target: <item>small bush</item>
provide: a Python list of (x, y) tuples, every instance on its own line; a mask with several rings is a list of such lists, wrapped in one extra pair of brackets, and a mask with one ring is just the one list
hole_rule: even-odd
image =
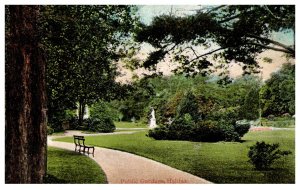
[(151, 137), (157, 140), (167, 140), (168, 138), (168, 130), (164, 125), (163, 127), (159, 127), (149, 130), (148, 134), (145, 136)]
[(235, 130), (235, 126), (230, 123), (223, 121), (222, 121), (218, 123), (218, 128), (221, 132), (221, 136), (222, 140), (227, 141), (239, 141), (241, 137)]
[(85, 122), (87, 122), (87, 126), (88, 130), (95, 132), (101, 132), (106, 133), (113, 132), (116, 128), (111, 118), (107, 117), (96, 117), (94, 118), (90, 118)]
[(206, 120), (207, 121), (202, 121), (198, 122), (193, 130), (193, 141), (212, 142), (216, 142), (222, 140), (222, 131), (219, 129), (216, 121)]
[(235, 125), (235, 130), (234, 128), (235, 132), (237, 132), (238, 133), (240, 137), (242, 137), (248, 132), (250, 128), (250, 123), (246, 121), (241, 120), (243, 121), (237, 121)]
[(169, 125), (162, 127), (158, 127), (151, 130), (149, 130), (148, 136), (158, 140), (166, 140), (164, 139), (173, 140), (190, 140), (192, 137), (192, 130), (194, 127), (194, 123), (188, 119), (191, 117), (187, 115), (189, 114), (186, 114), (186, 117), (182, 118), (177, 118)]
[(250, 149), (248, 153), (248, 157), (250, 158), (249, 162), (252, 163), (257, 170), (266, 170), (270, 168), (270, 167), (274, 162), (276, 160), (283, 156), (285, 156), (291, 154), (291, 152), (289, 151), (282, 151), (277, 148), (279, 148), (279, 144), (268, 144), (263, 141), (261, 142), (256, 142), (256, 144), (250, 147)]
[(52, 135), (54, 133), (54, 129), (50, 128), (52, 127), (47, 126), (47, 135)]
[(184, 118), (178, 118), (173, 121), (171, 125), (156, 128), (149, 131), (148, 136), (153, 138), (157, 140), (180, 140), (199, 141), (206, 142), (229, 141), (239, 141), (241, 136), (235, 131), (235, 127), (228, 122), (220, 121), (220, 122), (208, 120), (204, 121), (200, 121), (195, 124), (191, 119), (190, 121), (190, 117), (187, 113)]
[(79, 120), (77, 116), (72, 116), (74, 117), (70, 117), (69, 121), (70, 129), (79, 129), (80, 128), (79, 125)]

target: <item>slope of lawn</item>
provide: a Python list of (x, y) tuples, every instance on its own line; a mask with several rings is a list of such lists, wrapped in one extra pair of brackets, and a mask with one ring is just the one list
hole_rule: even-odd
[(70, 183), (74, 184), (85, 183), (106, 183), (106, 177), (104, 173), (99, 166), (95, 161), (85, 156), (72, 151), (66, 150), (50, 147), (48, 147), (47, 168), (47, 176), (44, 183)]
[[(295, 183), (295, 130), (280, 130), (276, 131), (262, 131), (250, 132), (245, 135), (242, 143), (236, 142), (226, 142), (208, 143), (181, 141), (159, 141), (146, 137), (146, 131), (128, 135), (94, 136), (86, 137), (88, 144), (92, 144), (96, 146), (104, 147), (126, 151), (152, 159), (181, 170), (188, 172), (216, 183)], [(279, 143), (282, 150), (291, 150), (292, 154), (275, 162), (272, 169), (268, 171), (256, 171), (251, 164), (247, 162), (248, 158), (247, 154), (250, 147), (257, 141), (263, 141), (270, 143)], [(62, 141), (73, 142), (72, 138), (68, 137), (56, 140)]]

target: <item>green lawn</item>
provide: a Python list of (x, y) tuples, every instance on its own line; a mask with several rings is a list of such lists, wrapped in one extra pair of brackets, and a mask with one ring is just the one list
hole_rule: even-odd
[(147, 124), (146, 124), (139, 122), (134, 123), (136, 122), (117, 122), (115, 121), (114, 123), (117, 129), (118, 128), (124, 128), (128, 129), (133, 128), (146, 128), (148, 127)]
[[(188, 172), (216, 183), (295, 183), (295, 130), (270, 131), (250, 132), (243, 137), (244, 143), (232, 142), (204, 143), (199, 142), (177, 141), (162, 141), (154, 140), (145, 136), (146, 132), (141, 132), (128, 135), (94, 136), (86, 137), (88, 143), (97, 146), (104, 147), (126, 151), (152, 159), (181, 170)], [(248, 159), (247, 154), (249, 147), (257, 141), (263, 140), (270, 143), (280, 143), (280, 149), (287, 150), (291, 150), (293, 154), (279, 160), (273, 165), (273, 169), (269, 171), (255, 171), (250, 163), (247, 162)], [(63, 138), (57, 140), (72, 142), (73, 138)]]
[(85, 156), (72, 151), (65, 150), (51, 147), (48, 147), (47, 168), (47, 176), (45, 180), (45, 183), (76, 183), (76, 184), (81, 183), (106, 183), (106, 177), (104, 173), (95, 161)]

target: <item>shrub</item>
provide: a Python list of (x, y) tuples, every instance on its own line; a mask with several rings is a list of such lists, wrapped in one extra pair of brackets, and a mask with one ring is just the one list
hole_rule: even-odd
[(163, 126), (165, 127), (158, 127), (151, 130), (149, 130), (148, 136), (158, 140), (166, 140), (164, 139), (173, 140), (191, 140), (193, 132), (192, 131), (194, 127), (194, 123), (190, 120), (191, 115), (187, 114), (182, 118), (177, 118), (169, 125)]
[(285, 156), (291, 154), (291, 152), (289, 151), (282, 151), (277, 148), (279, 148), (279, 144), (268, 144), (263, 141), (261, 142), (256, 142), (256, 144), (250, 147), (250, 149), (248, 153), (248, 157), (250, 158), (249, 162), (252, 163), (257, 170), (265, 170), (269, 169), (272, 163), (276, 160), (283, 156)]
[(236, 141), (240, 140), (240, 136), (238, 132), (236, 132), (234, 126), (227, 122), (222, 121), (220, 122), (208, 120), (204, 121), (200, 121), (195, 124), (190, 118), (189, 114), (187, 114), (182, 118), (177, 118), (169, 125), (161, 127), (156, 128), (149, 131), (148, 136), (153, 138), (157, 140), (180, 140), (199, 141), (206, 142), (229, 141)]
[(196, 97), (195, 96), (192, 92), (188, 91), (180, 102), (177, 108), (177, 117), (181, 117), (188, 113), (192, 118), (194, 121), (198, 121), (201, 118), (199, 112), (199, 108)]
[(244, 120), (240, 120), (242, 121), (237, 121), (235, 125), (235, 130), (234, 128), (235, 132), (237, 132), (238, 133), (240, 137), (242, 137), (249, 131), (250, 127), (250, 123)]
[(106, 133), (113, 132), (115, 129), (116, 128), (111, 118), (107, 117), (94, 117), (86, 120), (88, 130), (95, 132), (101, 132)]
[(240, 107), (239, 106), (235, 107), (221, 108), (222, 109), (216, 108), (219, 110), (213, 111), (212, 110), (212, 114), (208, 117), (212, 120), (219, 121), (223, 120), (234, 125), (236, 122), (236, 121), (240, 119), (239, 113)]
[(50, 128), (52, 127), (47, 126), (47, 135), (52, 135), (54, 133), (54, 129)]
[(167, 140), (169, 136), (168, 135), (168, 130), (164, 125), (163, 127), (159, 127), (149, 130), (148, 134), (145, 136), (151, 137), (157, 140)]
[(192, 120), (191, 121), (191, 116), (188, 114), (184, 114), (186, 115), (182, 118), (176, 118), (169, 126), (169, 139), (176, 140), (190, 140), (192, 135), (192, 131), (194, 127), (194, 124)]
[(80, 128), (79, 123), (78, 117), (76, 116), (74, 116), (70, 118), (69, 121), (70, 129), (79, 129)]
[(246, 94), (243, 105), (241, 107), (239, 114), (243, 119), (252, 120), (257, 120), (259, 117), (259, 108), (260, 110), (259, 103), (259, 89), (257, 86), (253, 86), (253, 87), (249, 89), (248, 94)]
[(239, 141), (241, 137), (235, 130), (234, 124), (233, 126), (231, 123), (223, 121), (219, 122), (218, 123), (218, 128), (221, 132), (221, 139), (225, 141)]
[(193, 130), (193, 141), (212, 142), (216, 142), (222, 140), (222, 134), (221, 130), (216, 126), (218, 126), (216, 121), (206, 120), (207, 121), (202, 121), (198, 122)]

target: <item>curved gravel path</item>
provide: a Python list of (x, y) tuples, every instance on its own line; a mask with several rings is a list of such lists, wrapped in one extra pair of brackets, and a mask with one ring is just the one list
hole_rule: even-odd
[[(157, 183), (161, 184), (166, 183), (172, 184), (176, 183), (195, 184), (207, 184), (212, 183), (206, 180), (185, 172), (176, 169), (152, 160), (139, 156), (125, 152), (105, 148), (95, 147), (95, 157), (89, 157), (96, 161), (100, 165), (102, 169), (106, 174), (108, 183), (113, 184), (153, 184)], [(72, 143), (53, 141), (53, 137), (48, 137), (48, 146), (51, 146), (70, 150), (74, 150), (74, 144)]]

